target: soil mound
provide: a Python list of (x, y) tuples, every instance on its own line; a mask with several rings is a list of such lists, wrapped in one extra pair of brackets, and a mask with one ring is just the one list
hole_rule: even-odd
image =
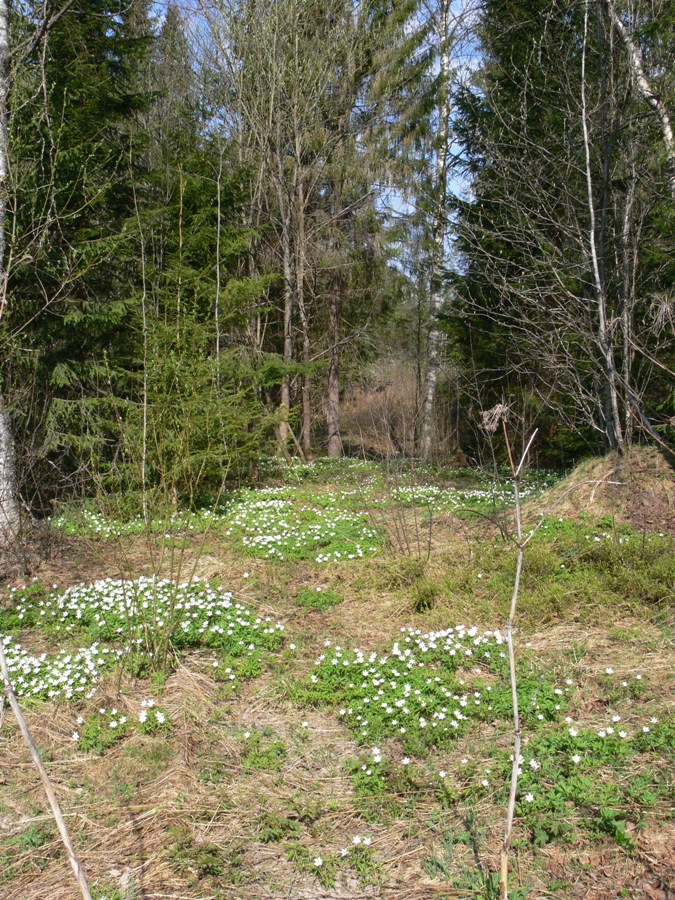
[(658, 450), (651, 447), (634, 447), (623, 456), (614, 453), (582, 462), (564, 479), (527, 506), (531, 517), (544, 514), (574, 518), (584, 514), (597, 518), (609, 515), (621, 522), (630, 523), (636, 530), (675, 533), (675, 471)]

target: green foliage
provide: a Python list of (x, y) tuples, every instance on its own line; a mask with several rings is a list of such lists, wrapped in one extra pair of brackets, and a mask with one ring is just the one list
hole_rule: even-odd
[[(522, 620), (533, 624), (566, 618), (582, 621), (603, 621), (609, 612), (615, 616), (621, 611), (644, 610), (646, 605), (656, 610), (668, 601), (675, 572), (672, 535), (647, 533), (638, 534), (628, 525), (618, 526), (605, 522), (547, 519), (527, 548), (521, 587), (520, 613)], [(458, 567), (443, 578), (443, 596), (461, 604), (468, 591), (486, 615), (504, 617), (508, 611), (515, 567), (515, 554), (510, 545), (499, 542), (492, 545), (484, 544), (479, 548), (471, 569)]]
[[(53, 856), (49, 846), (54, 843), (55, 831), (50, 825), (37, 825), (31, 824), (24, 830), (0, 842), (0, 884), (10, 885), (17, 878), (34, 873), (36, 868), (39, 872), (45, 870), (51, 863)], [(24, 862), (20, 859), (20, 854), (26, 854), (28, 859)], [(42, 850), (39, 854), (33, 852), (37, 850)]]
[[(573, 840), (575, 823), (587, 830), (592, 837), (609, 836), (617, 843), (629, 849), (635, 848), (634, 840), (627, 829), (628, 821), (638, 826), (648, 810), (668, 798), (668, 786), (654, 769), (627, 776), (631, 762), (637, 755), (652, 752), (664, 757), (675, 749), (675, 728), (670, 724), (655, 723), (638, 729), (636, 735), (620, 725), (595, 731), (584, 729), (573, 735), (569, 731), (544, 729), (529, 741), (527, 753), (540, 762), (537, 770), (524, 764), (519, 783), (518, 813), (523, 816), (532, 842), (539, 845), (558, 839)], [(508, 767), (506, 763), (502, 773), (507, 777)]]
[[(298, 697), (308, 703), (341, 706), (339, 714), (360, 743), (375, 742), (385, 737), (397, 737), (407, 752), (422, 755), (475, 728), (478, 723), (511, 718), (511, 700), (502, 635), (459, 627), (421, 635), (413, 629), (403, 629), (400, 638), (385, 652), (366, 655), (360, 650), (347, 651), (338, 646), (322, 653)], [(518, 693), (524, 720), (528, 726), (560, 718), (566, 707), (571, 688), (529, 671), (524, 662), (519, 673)]]
[(261, 814), (258, 823), (258, 831), (259, 837), (262, 843), (277, 843), (288, 838), (297, 838), (300, 833), (300, 827), (298, 823), (295, 819), (285, 816), (275, 810), (267, 810)]
[(321, 855), (315, 855), (306, 847), (295, 841), (286, 849), (286, 858), (295, 865), (300, 872), (306, 874), (313, 874), (323, 888), (329, 889), (335, 886), (337, 876), (339, 868), (339, 858), (335, 854), (322, 852)]
[(296, 596), (295, 601), (300, 607), (322, 611), (339, 604), (343, 602), (343, 598), (336, 593), (332, 589), (319, 586), (313, 589), (309, 588), (303, 588)]
[(413, 775), (409, 768), (394, 765), (389, 761), (382, 761), (378, 755), (368, 757), (365, 761), (358, 759), (346, 762), (345, 767), (350, 774), (359, 813), (366, 823), (387, 823), (409, 815), (414, 815), (418, 796), (423, 792), (423, 788)]
[(91, 752), (102, 754), (119, 742), (130, 732), (130, 726), (125, 715), (116, 708), (102, 708), (85, 719), (79, 727), (80, 731), (76, 741), (77, 747), (81, 752)]
[(414, 584), (412, 591), (411, 605), (414, 612), (421, 613), (431, 610), (435, 605), (438, 599), (440, 591), (439, 586), (435, 583), (426, 579), (421, 579)]
[(257, 732), (252, 732), (246, 740), (246, 753), (242, 760), (244, 767), (261, 771), (281, 771), (287, 752), (284, 744), (281, 740), (267, 741)]
[(218, 660), (213, 673), (215, 680), (229, 684), (235, 681), (246, 682), (258, 676), (262, 670), (262, 655), (258, 652), (249, 651), (247, 655), (243, 656), (226, 655)]
[(227, 851), (213, 843), (195, 840), (188, 828), (184, 826), (174, 826), (168, 831), (172, 842), (165, 854), (170, 864), (177, 872), (191, 875), (190, 884), (197, 884), (203, 879), (214, 878), (235, 884), (239, 882), (239, 869), (241, 864), (240, 853), (236, 848)]
[(146, 704), (139, 715), (138, 722), (136, 726), (138, 732), (142, 734), (152, 736), (167, 735), (171, 733), (173, 726), (172, 721), (168, 713), (164, 708), (157, 706), (154, 703), (150, 704)]
[(91, 887), (91, 891), (93, 900), (125, 900), (122, 891), (109, 885), (109, 884), (102, 883)]
[[(11, 607), (0, 611), (0, 628), (36, 626), (61, 638), (70, 635), (89, 635), (94, 644), (71, 655), (63, 649), (56, 657), (35, 660), (11, 641), (6, 642), (9, 668), (15, 675), (15, 691), (34, 697), (91, 694), (100, 671), (114, 665), (122, 655), (133, 672), (167, 671), (176, 650), (189, 646), (209, 646), (234, 659), (249, 659), (236, 664), (236, 669), (225, 674), (229, 682), (236, 683), (237, 670), (250, 679), (259, 671), (261, 652), (278, 648), (282, 642), (283, 625), (255, 616), (252, 611), (215, 586), (197, 580), (183, 584), (151, 578), (141, 578), (134, 581), (101, 580), (92, 585), (76, 585), (63, 592), (55, 589), (48, 593), (13, 591)], [(123, 650), (101, 645), (122, 642)]]
[(295, 505), (273, 489), (243, 495), (231, 518), (226, 534), (237, 538), (244, 550), (252, 556), (282, 560), (313, 560), (320, 563), (355, 560), (374, 554), (380, 547), (380, 536), (365, 516), (341, 510), (336, 496), (328, 508)]
[[(55, 495), (86, 496), (142, 490), (146, 503), (159, 496), (161, 510), (150, 508), (151, 517), (162, 516), (177, 497), (189, 505), (203, 489), (218, 490), (226, 477), (244, 479), (255, 471), (260, 451), (272, 446), (274, 421), (259, 394), (263, 367), (237, 334), (274, 281), (271, 275), (246, 276), (237, 270), (256, 233), (241, 226), (242, 176), (226, 143), (204, 129), (205, 110), (197, 105), (190, 47), (177, 9), (169, 10), (159, 35), (137, 5), (121, 11), (107, 0), (79, 0), (50, 27), (43, 57), (18, 66), (12, 89), (11, 148), (14, 201), (9, 206), (15, 235), (11, 258), (22, 261), (8, 273), (13, 296), (0, 338), (13, 352), (3, 355), (2, 379), (21, 386), (9, 399), (23, 415), (17, 417), (23, 475), (43, 510)], [(18, 11), (12, 25), (19, 31), (31, 27)], [(37, 101), (45, 76), (45, 110)], [(21, 333), (22, 348), (8, 336)], [(33, 352), (22, 352), (27, 340)]]
[(347, 858), (349, 867), (357, 876), (361, 885), (380, 884), (383, 878), (383, 873), (382, 868), (369, 846), (358, 846), (352, 848)]
[(26, 830), (22, 832), (14, 838), (14, 842), (18, 850), (23, 851), (28, 851), (39, 848), (52, 840), (54, 836), (51, 827), (31, 825)]

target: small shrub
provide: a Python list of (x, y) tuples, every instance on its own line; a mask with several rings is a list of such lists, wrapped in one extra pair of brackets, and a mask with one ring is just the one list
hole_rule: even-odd
[(288, 838), (297, 838), (300, 833), (300, 826), (295, 819), (289, 818), (274, 810), (269, 810), (261, 814), (258, 824), (258, 831), (259, 837), (262, 843), (277, 843)]
[(264, 744), (261, 735), (254, 731), (247, 740), (247, 752), (242, 761), (244, 767), (264, 771), (281, 771), (287, 752), (284, 743), (278, 740)]
[(193, 873), (195, 882), (207, 877), (219, 877), (224, 874), (227, 863), (226, 856), (221, 848), (212, 843), (195, 841), (188, 829), (184, 827), (175, 827), (169, 830), (174, 842), (167, 852), (170, 863), (180, 873)]
[(421, 613), (431, 610), (435, 605), (439, 596), (440, 591), (437, 584), (426, 579), (422, 578), (413, 585), (411, 593), (411, 603), (413, 611), (417, 613)]

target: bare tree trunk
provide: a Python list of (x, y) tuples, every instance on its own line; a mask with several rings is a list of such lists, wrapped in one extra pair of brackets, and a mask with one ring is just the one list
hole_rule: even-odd
[(310, 342), (309, 321), (305, 293), (305, 199), (302, 175), (299, 176), (298, 189), (296, 222), (295, 273), (295, 287), (302, 332), (302, 363), (307, 368), (302, 378), (302, 408), (301, 441), (303, 452), (306, 458), (311, 458), (312, 454), (311, 439), (311, 426), (312, 422), (311, 407), (311, 378), (307, 370), (310, 362)]
[(597, 329), (597, 339), (602, 358), (605, 377), (606, 405), (606, 434), (610, 447), (623, 453), (624, 449), (623, 433), (619, 411), (616, 368), (608, 331), (606, 287), (601, 268), (601, 262), (598, 252), (595, 209), (591, 164), (591, 144), (588, 130), (586, 92), (586, 55), (588, 34), (589, 0), (585, 1), (584, 29), (581, 68), (581, 110), (584, 144), (589, 222), (589, 243), (593, 277), (593, 284), (598, 324)]
[[(292, 322), (294, 300), (293, 279), (291, 255), (290, 234), (290, 224), (285, 216), (282, 226), (282, 258), (284, 285), (283, 342), (283, 357), (285, 366), (291, 364), (293, 357)], [(278, 427), (278, 438), (282, 452), (287, 455), (288, 451), (290, 403), (290, 377), (288, 373), (284, 373), (281, 385), (281, 408), (282, 418)]]
[(624, 210), (622, 236), (623, 300), (622, 317), (623, 345), (622, 374), (622, 382), (627, 401), (625, 405), (624, 418), (624, 430), (626, 443), (630, 446), (632, 442), (633, 424), (630, 407), (630, 399), (633, 394), (632, 385), (633, 339), (633, 309), (635, 300), (634, 277), (636, 261), (633, 249), (631, 245), (631, 227), (633, 220), (633, 210), (636, 186), (636, 175), (634, 161), (631, 161), (631, 172)]
[(420, 422), (419, 453), (424, 460), (428, 460), (432, 454), (434, 407), (438, 381), (443, 362), (444, 334), (439, 325), (439, 317), (442, 310), (444, 297), (443, 284), (443, 264), (445, 255), (446, 223), (445, 203), (447, 192), (447, 160), (449, 137), (448, 121), (449, 111), (450, 54), (449, 47), (450, 25), (450, 0), (443, 0), (438, 11), (438, 29), (441, 48), (440, 59), (440, 90), (436, 144), (434, 199), (436, 204), (434, 212), (433, 237), (434, 246), (430, 282), (429, 317), (427, 348), (427, 362), (423, 389)]
[[(339, 372), (339, 342), (340, 338), (339, 321), (339, 279), (336, 274), (333, 283), (333, 287), (329, 301), (329, 355), (328, 388), (326, 419), (328, 434), (327, 454), (330, 459), (339, 459), (343, 454), (343, 450), (340, 429)], [(336, 258), (335, 265), (339, 264)]]
[(632, 77), (639, 91), (645, 100), (657, 115), (660, 120), (671, 196), (675, 199), (675, 143), (672, 124), (667, 107), (650, 82), (646, 75), (639, 50), (633, 41), (632, 37), (618, 13), (614, 0), (606, 0), (608, 11), (613, 24), (624, 42), (628, 56), (629, 65)]
[(221, 373), (221, 346), (220, 323), (221, 281), (221, 243), (222, 221), (222, 187), (221, 189), (223, 170), (223, 148), (219, 145), (219, 165), (217, 179), (217, 194), (216, 213), (217, 217), (216, 232), (216, 291), (214, 303), (214, 320), (216, 349), (216, 375), (218, 392), (220, 391)]
[[(4, 310), (7, 274), (5, 262), (7, 192), (8, 186), (8, 98), (10, 82), (9, 59), (9, 36), (8, 5), (7, 0), (0, 0), (0, 299), (0, 319)], [(20, 508), (16, 467), (16, 451), (7, 408), (0, 392), (0, 548), (8, 546), (16, 539), (20, 525)]]

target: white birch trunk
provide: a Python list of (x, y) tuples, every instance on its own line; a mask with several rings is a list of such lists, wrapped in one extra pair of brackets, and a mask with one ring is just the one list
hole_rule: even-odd
[(620, 417), (616, 367), (608, 329), (607, 314), (607, 301), (604, 278), (601, 273), (596, 234), (596, 222), (591, 163), (591, 148), (587, 117), (586, 86), (586, 58), (589, 12), (589, 0), (585, 1), (584, 29), (581, 66), (581, 109), (584, 144), (588, 207), (589, 215), (589, 244), (592, 267), (594, 292), (598, 319), (597, 340), (602, 357), (605, 378), (606, 398), (605, 431), (610, 448), (623, 453), (624, 449), (623, 431)]
[(14, 440), (7, 411), (3, 400), (0, 395), (0, 549), (8, 546), (16, 539), (20, 526), (20, 506), (17, 485)]
[(445, 253), (446, 225), (445, 203), (447, 192), (447, 160), (449, 137), (448, 119), (449, 115), (449, 105), (450, 51), (449, 47), (450, 15), (450, 3), (444, 0), (439, 9), (438, 29), (441, 48), (439, 66), (440, 91), (436, 140), (435, 174), (434, 179), (436, 208), (434, 212), (433, 237), (434, 244), (430, 283), (429, 320), (427, 343), (427, 363), (421, 400), (419, 439), (419, 451), (421, 458), (428, 461), (432, 452), (434, 415), (434, 407), (438, 381), (442, 365), (445, 336), (439, 325), (439, 316), (442, 310), (444, 297), (442, 278)]
[(613, 24), (621, 37), (626, 48), (631, 74), (638, 90), (650, 107), (654, 110), (660, 121), (665, 152), (671, 197), (675, 198), (675, 142), (672, 124), (668, 110), (662, 99), (652, 85), (646, 75), (639, 50), (627, 28), (618, 13), (613, 0), (608, 0), (607, 7)]
[[(0, 0), (0, 318), (4, 310), (7, 274), (5, 267), (5, 241), (8, 168), (8, 129), (7, 125), (9, 84), (9, 29), (7, 0)], [(17, 536), (20, 525), (20, 507), (17, 483), (15, 446), (7, 408), (0, 393), (0, 548), (8, 546)]]

